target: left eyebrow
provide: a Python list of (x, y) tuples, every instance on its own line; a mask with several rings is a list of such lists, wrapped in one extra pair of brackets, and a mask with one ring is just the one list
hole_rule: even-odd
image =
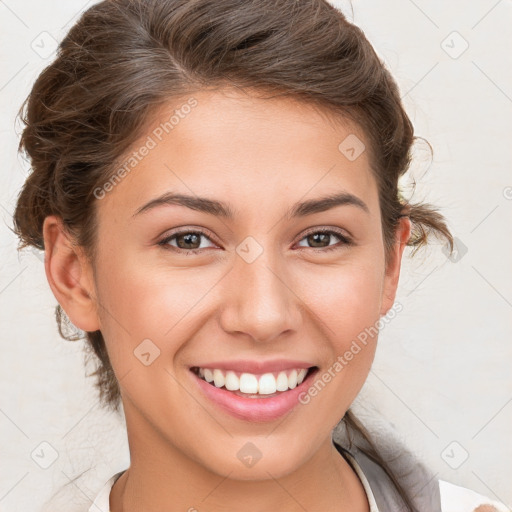
[(346, 192), (341, 192), (295, 204), (287, 213), (287, 217), (290, 219), (310, 215), (328, 210), (338, 206), (349, 205), (355, 206), (361, 209), (367, 213), (370, 213), (367, 205), (358, 197), (353, 194)]
[[(229, 204), (216, 200), (203, 197), (172, 193), (168, 192), (150, 201), (137, 209), (133, 216), (141, 214), (162, 205), (178, 205), (227, 219), (233, 219), (235, 216), (235, 211)], [(369, 208), (359, 197), (347, 192), (342, 192), (302, 202), (297, 203), (285, 214), (288, 219), (303, 217), (328, 210), (338, 206), (347, 205), (356, 206), (369, 214)]]

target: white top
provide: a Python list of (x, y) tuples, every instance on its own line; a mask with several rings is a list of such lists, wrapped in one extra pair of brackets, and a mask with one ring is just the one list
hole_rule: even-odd
[[(443, 480), (439, 480), (442, 512), (472, 512), (481, 505), (495, 506), (496, 512), (512, 512), (501, 503), (494, 501), (467, 488), (455, 485)], [(110, 507), (109, 502), (110, 492), (116, 480), (125, 472), (121, 471), (112, 476), (105, 484), (102, 488), (92, 504), (88, 512), (110, 512)], [(352, 455), (347, 452), (347, 455), (350, 459), (356, 472), (362, 483), (367, 496), (370, 507), (370, 512), (379, 512), (372, 489), (360, 466)]]

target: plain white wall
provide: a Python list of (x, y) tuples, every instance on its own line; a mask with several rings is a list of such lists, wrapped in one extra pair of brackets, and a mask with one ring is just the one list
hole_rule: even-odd
[[(414, 197), (435, 203), (447, 217), (459, 245), (458, 261), (447, 260), (440, 243), (404, 262), (398, 298), (404, 310), (382, 330), (374, 367), (357, 401), (360, 411), (379, 411), (398, 432), (409, 446), (431, 466), (438, 477), (473, 489), (512, 506), (512, 374), (509, 369), (512, 356), (512, 222), (512, 182), (510, 140), (512, 120), (512, 73), (510, 63), (512, 4), (509, 0), (452, 1), (370, 0), (363, 2), (335, 2), (366, 34), (397, 79), (417, 134), (426, 138), (434, 148), (433, 163), (422, 145), (410, 174), (420, 179)], [(70, 489), (87, 502), (113, 473), (128, 466), (129, 457), (123, 420), (99, 408), (91, 380), (84, 377), (82, 343), (65, 342), (57, 333), (54, 315), (55, 300), (46, 281), (41, 255), (29, 250), (17, 255), (16, 240), (9, 228), (16, 198), (29, 167), (16, 153), (18, 139), (13, 118), (39, 72), (51, 61), (56, 40), (61, 39), (78, 13), (93, 3), (75, 0), (49, 2), (7, 0), (0, 2), (1, 56), (1, 150), (3, 169), (0, 175), (0, 307), (1, 331), (0, 444), (0, 510), (20, 511), (37, 510), (57, 489), (90, 468)]]

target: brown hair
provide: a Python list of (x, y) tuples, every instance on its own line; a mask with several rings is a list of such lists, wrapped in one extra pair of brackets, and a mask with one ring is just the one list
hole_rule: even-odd
[[(408, 244), (417, 248), (425, 244), (430, 233), (444, 237), (452, 250), (453, 240), (442, 216), (429, 204), (411, 204), (400, 195), (398, 180), (408, 169), (414, 140), (413, 127), (402, 105), (397, 85), (360, 29), (347, 21), (342, 13), (324, 0), (109, 0), (94, 5), (85, 12), (61, 42), (56, 59), (40, 74), (20, 111), (24, 125), (20, 145), (31, 161), (32, 170), (19, 196), (14, 216), (14, 229), (21, 240), (20, 248), (31, 245), (44, 250), (42, 228), (45, 217), (54, 214), (61, 217), (66, 228), (93, 258), (97, 200), (92, 192), (112, 176), (118, 162), (143, 131), (152, 114), (166, 102), (206, 88), (229, 86), (266, 92), (276, 96), (289, 96), (317, 106), (329, 113), (350, 119), (360, 127), (370, 143), (372, 169), (378, 186), (387, 259), (400, 217), (407, 216), (412, 220), (413, 232)], [(118, 411), (120, 403), (119, 386), (110, 363), (102, 332), (85, 332), (89, 353), (97, 359), (96, 382), (102, 404)], [(80, 335), (69, 332), (69, 323), (61, 308), (56, 306), (60, 334), (68, 339), (79, 339)], [(411, 510), (411, 501), (383, 460), (379, 461), (390, 475)], [(359, 431), (365, 430), (348, 411), (345, 421)]]

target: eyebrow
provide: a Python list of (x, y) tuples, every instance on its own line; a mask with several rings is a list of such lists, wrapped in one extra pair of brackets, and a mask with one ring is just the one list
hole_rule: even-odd
[[(178, 205), (209, 214), (231, 220), (235, 217), (235, 212), (229, 204), (216, 200), (203, 197), (168, 192), (158, 197), (153, 199), (136, 210), (133, 216), (147, 212), (157, 207), (165, 205)], [(316, 213), (323, 212), (338, 206), (347, 205), (355, 206), (369, 214), (369, 208), (359, 197), (347, 192), (341, 192), (314, 199), (297, 203), (290, 208), (285, 215), (289, 219), (308, 216)]]

